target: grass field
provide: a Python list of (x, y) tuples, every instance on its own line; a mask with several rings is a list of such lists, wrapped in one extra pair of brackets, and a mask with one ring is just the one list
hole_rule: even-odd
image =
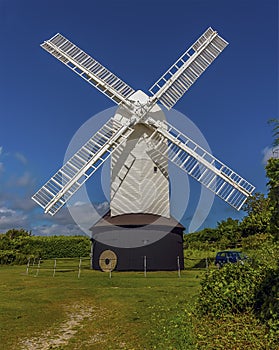
[(53, 277), (53, 262), (43, 262), (37, 276), (36, 264), (26, 276), (26, 266), (4, 266), (0, 268), (1, 281), (0, 294), (0, 348), (6, 350), (13, 349), (114, 349), (142, 349), (194, 349), (194, 336), (189, 316), (189, 323), (183, 321), (183, 337), (177, 335), (179, 324), (177, 316), (183, 314), (186, 318), (199, 287), (202, 271), (182, 271), (179, 279), (177, 272), (148, 272), (146, 279), (142, 272), (121, 273), (113, 272), (111, 279), (107, 273), (82, 269), (80, 278), (77, 278), (78, 270), (65, 267), (61, 269), (57, 266), (55, 277)]
[(31, 263), (27, 274), (26, 266), (0, 266), (0, 350), (47, 350), (51, 349), (66, 350), (124, 350), (221, 350), (225, 349), (238, 350), (274, 350), (278, 350), (277, 345), (269, 342), (266, 336), (266, 328), (250, 313), (235, 315), (228, 315), (222, 318), (215, 319), (205, 316), (200, 317), (197, 313), (195, 303), (206, 267), (212, 260), (211, 253), (187, 251), (185, 262), (187, 269), (181, 272), (181, 277), (178, 277), (178, 272), (147, 272), (146, 278), (143, 272), (127, 272), (123, 273), (113, 272), (111, 277), (106, 273), (89, 270), (89, 259), (83, 259), (79, 276), (79, 259), (58, 259), (54, 277), (54, 260), (42, 261), (39, 270), (37, 262)]

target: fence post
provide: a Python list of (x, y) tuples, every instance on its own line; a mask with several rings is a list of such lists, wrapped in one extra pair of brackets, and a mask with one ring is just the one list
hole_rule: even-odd
[(147, 258), (148, 257), (144, 256), (144, 277), (148, 276), (147, 275), (146, 271), (147, 269)]
[(179, 256), (177, 256), (177, 261), (178, 275), (179, 279), (181, 276), (180, 261), (180, 260)]
[(30, 256), (28, 259), (26, 271), (26, 275), (28, 275), (29, 271), (30, 261)]
[(40, 257), (38, 261), (37, 269), (35, 277), (36, 277), (40, 274), (39, 273), (41, 258)]
[(55, 258), (54, 262), (54, 266), (53, 277), (55, 277), (56, 270), (56, 266), (57, 262)]
[(208, 269), (208, 258), (206, 256), (206, 269)]
[(94, 250), (94, 246), (95, 240), (94, 242), (92, 237), (90, 241), (91, 243), (91, 248), (90, 259), (90, 263), (91, 269), (94, 269), (93, 262)]
[(110, 280), (112, 277), (112, 265), (111, 260), (110, 258), (110, 263), (109, 276)]
[(79, 279), (80, 277), (81, 271), (81, 267), (82, 259), (80, 256), (79, 264), (78, 277)]

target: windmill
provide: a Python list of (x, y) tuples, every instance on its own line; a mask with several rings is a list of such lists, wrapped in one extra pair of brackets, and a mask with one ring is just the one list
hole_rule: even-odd
[[(158, 103), (162, 104), (167, 110), (171, 109), (175, 104), (225, 48), (229, 44), (210, 27), (199, 38), (167, 71), (149, 90), (151, 97), (140, 90), (136, 91), (98, 62), (59, 33), (43, 43), (41, 46), (73, 71), (116, 103), (119, 107), (116, 112), (45, 184), (32, 198), (50, 215), (56, 214), (61, 208), (110, 156), (111, 168), (110, 212), (92, 227), (93, 257), (92, 266), (97, 269), (116, 268), (120, 270), (135, 270), (142, 269), (143, 259), (150, 269), (177, 269), (177, 258), (183, 268), (183, 255), (182, 240), (183, 226), (173, 219), (170, 214), (169, 193), (168, 162), (173, 163), (237, 210), (241, 208), (246, 199), (255, 188), (243, 178), (169, 123)], [(134, 245), (129, 245), (132, 239)]]

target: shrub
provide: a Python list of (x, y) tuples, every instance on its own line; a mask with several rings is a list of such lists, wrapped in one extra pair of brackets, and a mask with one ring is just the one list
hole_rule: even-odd
[(227, 264), (221, 269), (210, 270), (206, 273), (205, 278), (202, 282), (202, 286), (198, 301), (198, 308), (201, 313), (219, 317), (227, 314), (243, 312), (252, 308), (254, 304), (256, 294), (263, 277), (261, 270), (253, 268), (250, 264)]
[(249, 253), (249, 257), (251, 257), (254, 263), (255, 268), (256, 267), (263, 267), (267, 269), (275, 269), (278, 267), (279, 247), (279, 242), (273, 242), (265, 241), (258, 250), (251, 250)]
[(266, 241), (261, 248), (254, 252), (253, 258), (250, 263), (240, 264), (226, 264), (222, 269), (216, 270), (210, 270), (206, 273), (198, 300), (198, 309), (201, 315), (207, 314), (213, 317), (220, 317), (232, 314), (241, 313), (248, 311), (254, 312), (258, 319), (266, 325), (269, 329), (269, 337), (272, 341), (279, 336), (279, 268), (278, 264), (279, 248), (279, 244)]
[(0, 264), (10, 264), (14, 262), (16, 255), (16, 253), (14, 251), (10, 250), (0, 250)]
[(0, 253), (0, 265), (13, 264), (26, 264), (28, 260), (27, 256), (24, 254), (11, 250), (1, 250)]
[(261, 248), (263, 244), (270, 242), (273, 240), (273, 236), (270, 234), (254, 234), (256, 235), (249, 236), (242, 239), (242, 248), (245, 250), (249, 249), (249, 250), (253, 249), (253, 250)]
[(90, 241), (88, 237), (82, 236), (57, 236), (45, 237), (33, 236), (27, 241), (25, 246), (22, 248), (22, 252), (26, 254), (34, 254), (44, 259), (57, 258), (68, 258), (89, 256), (90, 252)]
[(263, 280), (256, 295), (255, 302), (255, 310), (256, 314), (260, 320), (268, 325), (270, 332), (273, 337), (279, 336), (279, 268), (275, 269), (270, 269)]
[(55, 258), (68, 258), (89, 256), (90, 252), (90, 241), (88, 237), (84, 236), (52, 236), (48, 237), (36, 236), (31, 236), (31, 233), (23, 230), (24, 229), (18, 230), (13, 229), (8, 231), (4, 234), (0, 234), (0, 264), (25, 264), (30, 256), (46, 259)]

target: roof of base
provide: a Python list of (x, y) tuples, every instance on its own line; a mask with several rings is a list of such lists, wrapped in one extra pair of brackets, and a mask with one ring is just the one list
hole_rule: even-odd
[(124, 214), (111, 217), (111, 213), (110, 211), (104, 215), (97, 223), (90, 228), (90, 231), (97, 227), (113, 225), (118, 226), (142, 226), (149, 225), (164, 226), (177, 227), (183, 229), (185, 229), (183, 225), (173, 218), (172, 217), (168, 218), (157, 215), (152, 214), (140, 213)]

